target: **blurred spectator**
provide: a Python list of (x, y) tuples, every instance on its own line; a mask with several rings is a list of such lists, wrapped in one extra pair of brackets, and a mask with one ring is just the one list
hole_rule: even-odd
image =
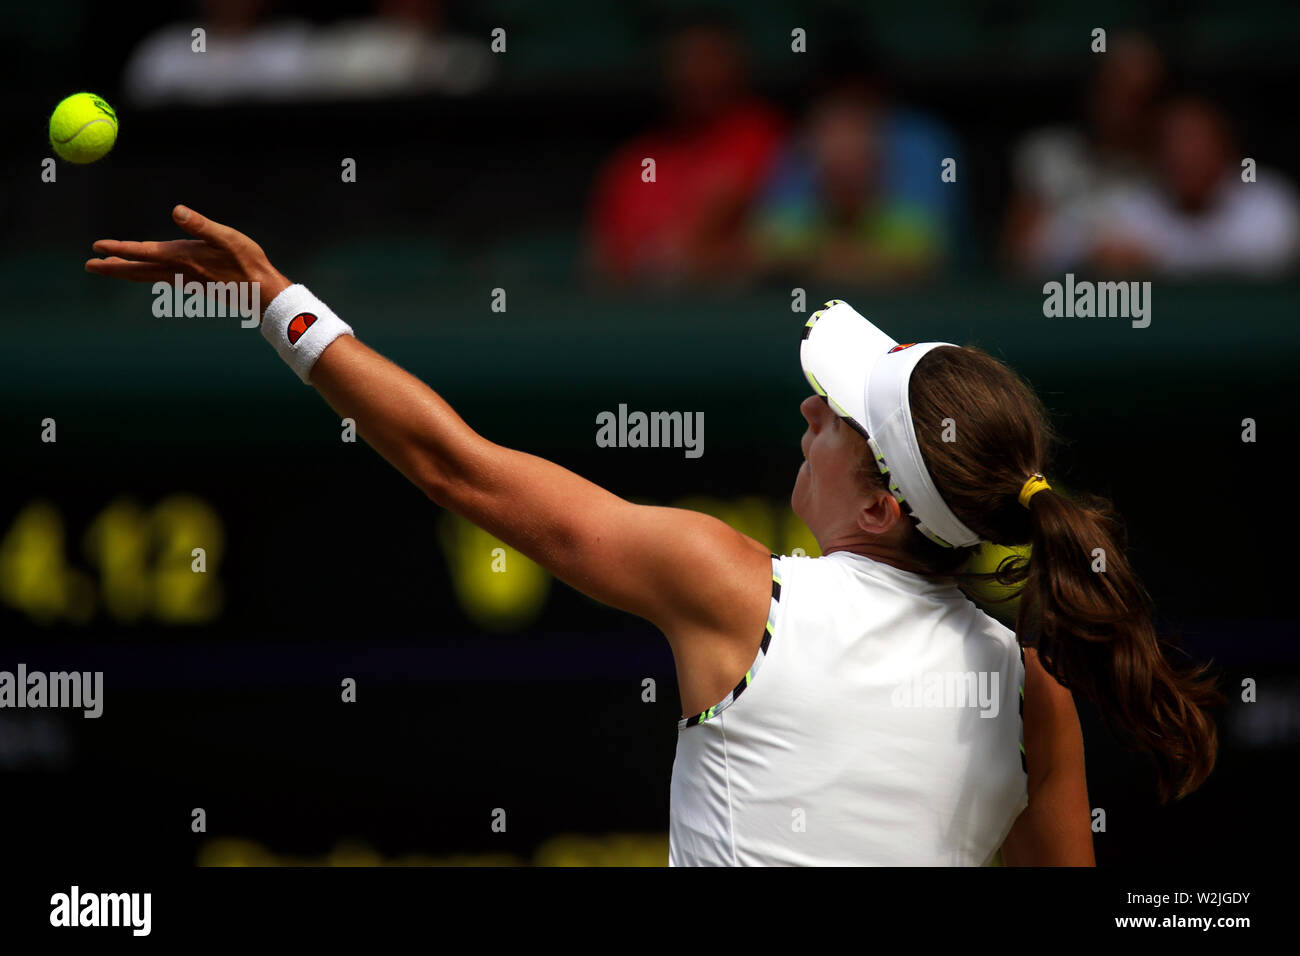
[(766, 273), (806, 275), (829, 280), (876, 282), (919, 277), (937, 270), (949, 255), (956, 228), (958, 204), (957, 183), (944, 183), (940, 176), (943, 159), (957, 156), (954, 145), (943, 127), (921, 114), (889, 105), (876, 81), (861, 78), (840, 83), (814, 105), (805, 131), (788, 147), (760, 199), (752, 221), (752, 253), (756, 267)]
[[(300, 20), (267, 20), (268, 0), (202, 0), (200, 16), (191, 21), (171, 24), (144, 38), (127, 63), (124, 85), (129, 100), (140, 107), (175, 103), (215, 104), (239, 100), (280, 100), (360, 97), (430, 92), (462, 94), (482, 88), (490, 77), (492, 64), (486, 38), (480, 41), (445, 35), (442, 0), (378, 0), (371, 18), (343, 22), (320, 29)], [(199, 26), (206, 31), (204, 52), (194, 51), (192, 31)]]
[(323, 30), (313, 51), (322, 91), (342, 97), (434, 92), (461, 95), (481, 90), (492, 76), (494, 62), (487, 37), (471, 38), (448, 35), (445, 20), (445, 4), (440, 0), (377, 0), (373, 18), (341, 22)]
[(1007, 219), (1006, 251), (1016, 267), (1028, 271), (1056, 272), (1078, 262), (1081, 255), (1080, 230), (1087, 230), (1096, 222), (1107, 196), (1142, 184), (1149, 179), (1155, 104), (1164, 80), (1164, 62), (1156, 49), (1140, 35), (1117, 36), (1107, 53), (1099, 55), (1098, 68), (1086, 102), (1086, 128), (1052, 127), (1028, 135), (1014, 153), (1014, 192)]
[(1222, 112), (1203, 100), (1186, 98), (1174, 101), (1162, 111), (1158, 125), (1158, 186), (1144, 185), (1117, 193), (1106, 203), (1104, 220), (1094, 229), (1088, 255), (1092, 264), (1109, 272), (1142, 269), (1177, 277), (1204, 275), (1274, 276), (1286, 271), (1295, 262), (1300, 246), (1300, 210), (1294, 188), (1280, 177), (1266, 170), (1256, 170), (1256, 182), (1242, 182), (1241, 158)]
[[(172, 103), (217, 103), (238, 98), (297, 96), (304, 92), (309, 76), (311, 26), (295, 19), (266, 22), (268, 0), (203, 0), (199, 17), (165, 26), (143, 39), (128, 60), (124, 81), (126, 95), (136, 106), (151, 106)], [(205, 52), (195, 52), (192, 31), (201, 26), (205, 31)]]
[[(768, 172), (782, 137), (783, 122), (778, 113), (749, 92), (747, 53), (735, 28), (722, 19), (695, 22), (672, 35), (665, 50), (664, 73), (669, 111), (666, 121), (618, 149), (599, 172), (588, 215), (589, 259), (601, 276), (615, 281), (645, 279), (668, 282), (714, 277), (731, 267), (749, 202)], [(643, 181), (643, 160), (655, 160), (655, 182)]]

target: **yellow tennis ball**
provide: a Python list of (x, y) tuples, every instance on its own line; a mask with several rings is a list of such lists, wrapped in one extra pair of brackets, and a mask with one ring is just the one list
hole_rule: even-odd
[[(1017, 612), (1023, 583), (1015, 585), (1005, 585), (991, 579), (965, 583), (967, 592), (973, 599), (996, 617), (1013, 618)], [(993, 574), (1005, 559), (1014, 556), (1024, 559), (1029, 557), (1032, 549), (1028, 546), (1005, 546), (983, 542), (962, 570), (974, 574)]]
[(90, 92), (80, 92), (67, 97), (58, 104), (50, 119), (49, 129), (51, 146), (60, 157), (72, 163), (84, 164), (96, 161), (108, 153), (114, 145), (118, 130), (118, 121), (114, 111), (104, 99)]

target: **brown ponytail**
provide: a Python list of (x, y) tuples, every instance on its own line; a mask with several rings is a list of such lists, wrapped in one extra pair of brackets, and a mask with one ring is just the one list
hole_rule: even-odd
[[(1149, 600), (1124, 555), (1124, 533), (1118, 519), (1105, 501), (1091, 497), (1074, 500), (1049, 491), (1036, 494), (1029, 503), (1033, 513), (1032, 552), (1018, 616), (1017, 632), (1033, 635), (1045, 669), (1063, 684), (1094, 702), (1113, 731), (1126, 734), (1156, 761), (1162, 800), (1186, 795), (1202, 783), (1213, 767), (1217, 742), (1216, 727), (1206, 711), (1220, 699), (1203, 666), (1179, 670), (1169, 662), (1152, 625)], [(1103, 559), (1105, 571), (1094, 570)]]
[[(1035, 394), (1012, 370), (977, 348), (935, 348), (919, 362), (911, 378), (909, 396), (919, 445), (935, 485), (953, 512), (984, 540), (1003, 545), (1031, 545), (1030, 559), (1008, 558), (993, 575), (964, 575), (961, 569), (975, 549), (944, 549), (916, 532), (911, 545), (914, 555), (936, 574), (956, 575), (962, 584), (993, 578), (1001, 585), (1022, 584), (1016, 634), (1023, 645), (1037, 648), (1044, 668), (1064, 686), (1092, 701), (1112, 730), (1154, 758), (1162, 800), (1184, 796), (1203, 783), (1214, 765), (1218, 735), (1207, 710), (1221, 699), (1205, 667), (1178, 667), (1165, 656), (1176, 648), (1156, 637), (1149, 599), (1124, 555), (1125, 537), (1121, 523), (1107, 502), (1092, 496), (1070, 497), (1052, 490), (1038, 491), (1025, 508), (1017, 498), (1028, 476), (1044, 471), (1051, 436), (1045, 412)], [(869, 454), (860, 473), (875, 485), (880, 477)]]

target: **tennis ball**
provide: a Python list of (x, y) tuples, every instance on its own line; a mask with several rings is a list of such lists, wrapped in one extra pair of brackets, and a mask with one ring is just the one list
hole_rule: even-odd
[[(1019, 599), (1023, 584), (1009, 586), (990, 579), (967, 583), (966, 590), (970, 597), (996, 617), (1003, 618), (1014, 618), (1018, 609)], [(992, 574), (1005, 559), (1014, 555), (1020, 558), (1028, 558), (1032, 550), (1029, 546), (1003, 546), (983, 541), (980, 547), (973, 555), (962, 571), (975, 574)]]
[(116, 114), (106, 101), (93, 93), (81, 92), (67, 97), (58, 104), (50, 118), (49, 131), (51, 144), (58, 156), (72, 163), (85, 164), (99, 160), (110, 151), (116, 140), (118, 125)]

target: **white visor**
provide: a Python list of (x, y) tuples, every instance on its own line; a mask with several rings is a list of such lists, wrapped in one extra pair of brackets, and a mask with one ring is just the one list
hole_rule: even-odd
[(803, 372), (816, 392), (826, 398), (836, 413), (852, 422), (865, 435), (892, 494), (916, 518), (920, 532), (944, 547), (966, 547), (978, 544), (981, 539), (954, 515), (940, 496), (926, 468), (917, 440), (910, 408), (909, 385), (913, 368), (928, 351), (951, 343), (936, 342), (899, 344), (844, 302), (832, 299), (806, 323), (800, 349)]

